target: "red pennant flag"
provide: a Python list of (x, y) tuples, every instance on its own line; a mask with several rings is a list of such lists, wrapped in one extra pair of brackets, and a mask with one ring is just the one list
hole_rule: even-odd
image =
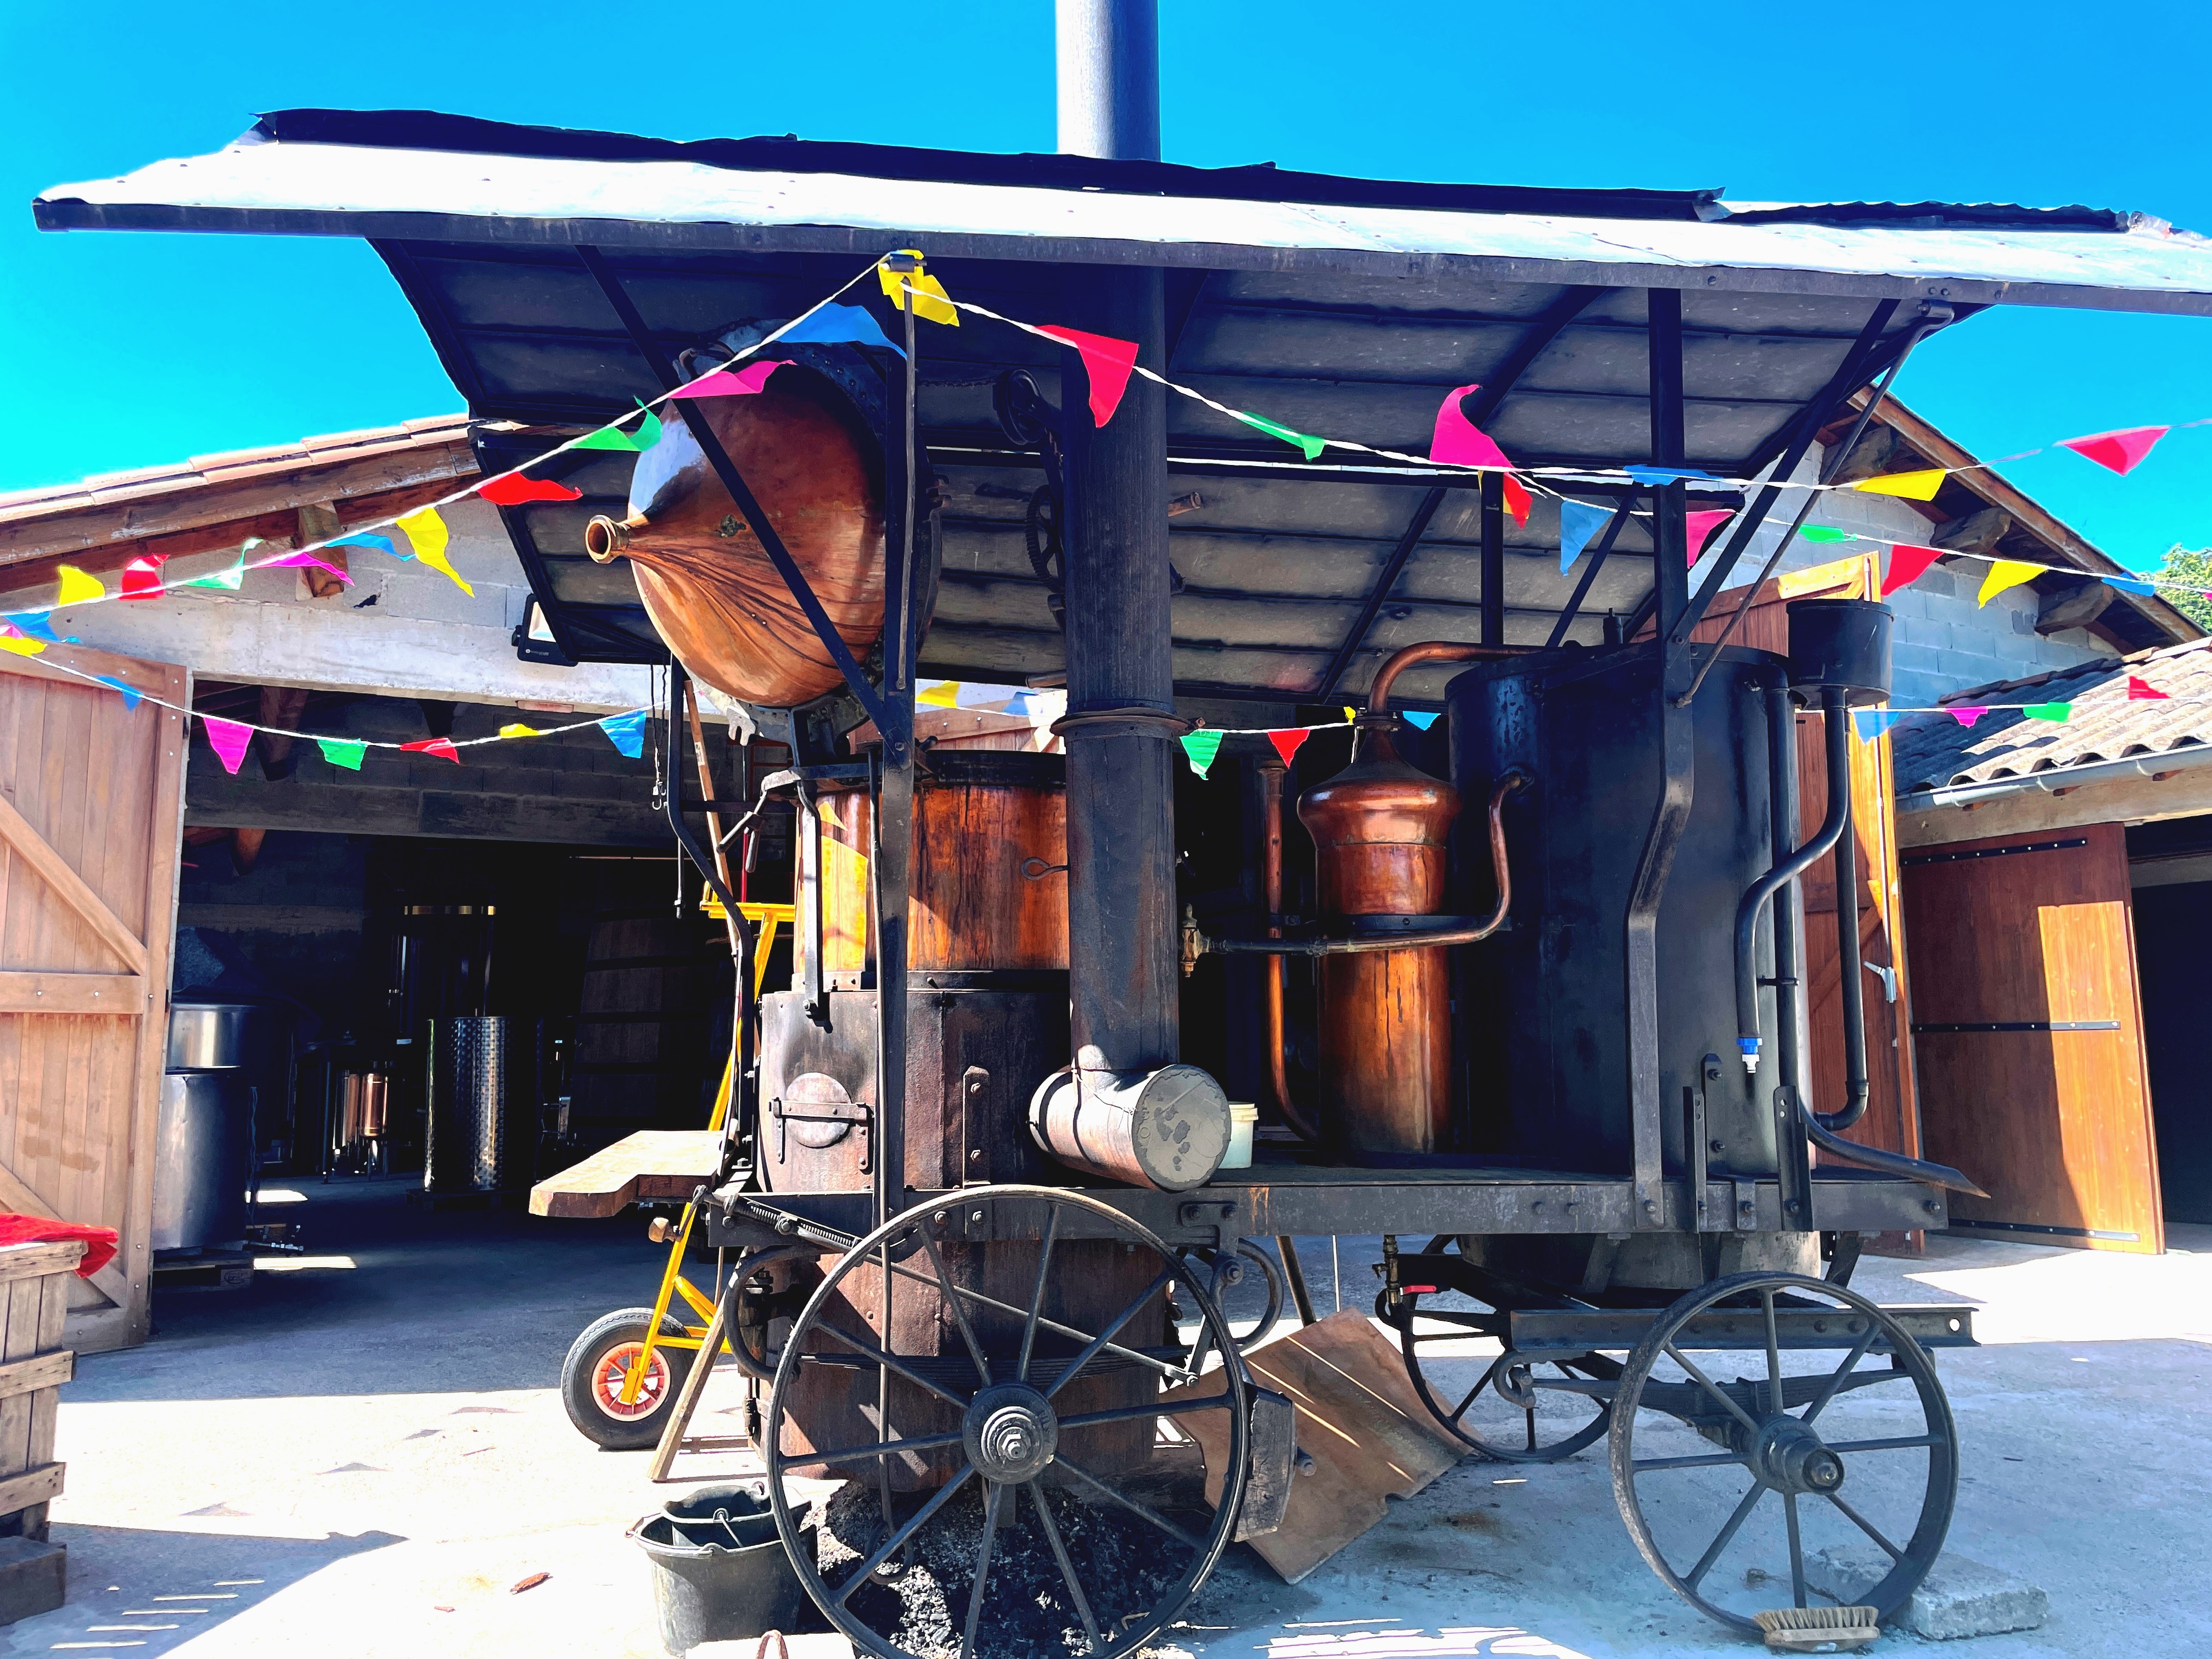
[(1533, 501), (1528, 492), (1513, 475), (1507, 473), (1503, 479), (1504, 504), (1517, 526), (1526, 528)]
[(1039, 331), (1077, 349), (1089, 380), (1089, 400), (1096, 427), (1102, 428), (1109, 422), (1118, 407), (1136, 361), (1139, 347), (1135, 343), (1057, 326), (1043, 326)]
[(507, 473), (490, 480), (477, 488), (477, 493), (483, 499), (498, 507), (517, 506), (532, 501), (570, 501), (580, 499), (581, 491), (552, 481), (526, 478), (519, 473)]
[(2126, 681), (2128, 700), (2135, 701), (2170, 700), (2170, 695), (2156, 689), (2136, 675), (2129, 675)]
[(1735, 509), (1722, 508), (1691, 512), (1686, 514), (1688, 547), (1688, 563), (1694, 567), (1701, 556), (1706, 543), (1721, 525), (1735, 515)]
[(1942, 550), (1914, 544), (1897, 544), (1893, 546), (1887, 574), (1883, 580), (1881, 593), (1885, 597), (1910, 585), (1943, 554)]
[(2060, 447), (2069, 449), (2116, 473), (2126, 475), (2148, 455), (2158, 441), (2172, 428), (2166, 426), (2150, 426), (2103, 433), (2059, 441)]
[(1310, 734), (1311, 728), (1292, 728), (1281, 730), (1272, 730), (1267, 734), (1286, 767), (1291, 764), (1294, 757)]
[(171, 555), (152, 553), (133, 560), (125, 568), (122, 575), (119, 599), (125, 600), (145, 600), (159, 597), (162, 591), (160, 573), (161, 567)]
[(400, 744), (401, 750), (434, 755), (458, 763), (460, 758), (454, 744), (447, 738), (436, 738)]

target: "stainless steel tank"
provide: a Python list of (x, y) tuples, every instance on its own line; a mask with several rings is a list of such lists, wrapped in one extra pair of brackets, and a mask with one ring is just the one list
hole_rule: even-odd
[(157, 1124), (151, 1248), (156, 1251), (197, 1249), (242, 1240), (247, 1218), (247, 1190), (252, 1170), (252, 1116), (248, 1084), (242, 1070), (173, 1071), (164, 1075)]
[(539, 1021), (532, 1018), (471, 1016), (432, 1021), (424, 1185), (431, 1192), (498, 1192), (528, 1182), (535, 1147), (535, 1097)]
[(168, 1024), (167, 1070), (171, 1072), (235, 1068), (246, 1066), (249, 1026), (254, 1016), (264, 1012), (258, 1004), (227, 1002), (178, 1002), (172, 1005)]

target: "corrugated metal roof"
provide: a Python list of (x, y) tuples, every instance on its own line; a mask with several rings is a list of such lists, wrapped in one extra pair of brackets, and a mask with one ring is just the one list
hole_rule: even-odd
[[(2028, 678), (1978, 687), (1944, 699), (1946, 706), (1970, 707), (2002, 702), (2069, 702), (2072, 714), (2063, 725), (2031, 718), (2014, 709), (1992, 709), (1967, 728), (1948, 714), (1917, 715), (1899, 722), (1891, 733), (1897, 791), (1901, 793), (2030, 776), (2061, 768), (2159, 754), (2212, 743), (2212, 638)], [(2130, 700), (2126, 689), (2131, 674), (2172, 700)]]

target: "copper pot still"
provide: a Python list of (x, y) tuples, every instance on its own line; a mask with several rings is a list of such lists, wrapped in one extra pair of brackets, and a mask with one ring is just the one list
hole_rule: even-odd
[[(836, 688), (842, 678), (682, 417), (671, 410), (658, 443), (637, 459), (625, 520), (595, 516), (586, 527), (586, 550), (599, 564), (628, 558), (653, 625), (690, 673), (725, 695), (759, 707), (794, 708)], [(779, 369), (758, 394), (699, 399), (710, 428), (732, 460), (847, 646), (861, 657), (882, 632), (884, 605), (884, 492), (875, 445), (853, 407), (826, 379), (795, 364)]]

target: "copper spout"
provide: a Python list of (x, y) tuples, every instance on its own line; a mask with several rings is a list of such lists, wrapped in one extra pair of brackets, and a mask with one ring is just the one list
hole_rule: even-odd
[[(1309, 1144), (1319, 1145), (1319, 1130), (1292, 1102), (1285, 1046), (1285, 977), (1288, 969), (1285, 958), (1274, 957), (1265, 964), (1263, 1043), (1268, 1058), (1266, 1081), (1270, 1104), (1286, 1126)], [(1275, 920), (1281, 911), (1282, 877), (1281, 806), (1286, 768), (1277, 761), (1259, 767), (1262, 799), (1263, 848), (1262, 854), (1263, 896), (1268, 920), (1267, 937), (1277, 939), (1282, 935)]]
[(1396, 678), (1407, 669), (1429, 662), (1489, 660), (1533, 653), (1540, 648), (1533, 647), (1432, 641), (1409, 646), (1391, 655), (1378, 670), (1370, 686), (1367, 713), (1377, 716), (1389, 713), (1389, 701)]
[(647, 526), (648, 520), (643, 514), (635, 514), (624, 520), (617, 520), (605, 515), (594, 516), (586, 525), (584, 538), (586, 550), (593, 562), (603, 564), (610, 562), (627, 550), (633, 532)]

